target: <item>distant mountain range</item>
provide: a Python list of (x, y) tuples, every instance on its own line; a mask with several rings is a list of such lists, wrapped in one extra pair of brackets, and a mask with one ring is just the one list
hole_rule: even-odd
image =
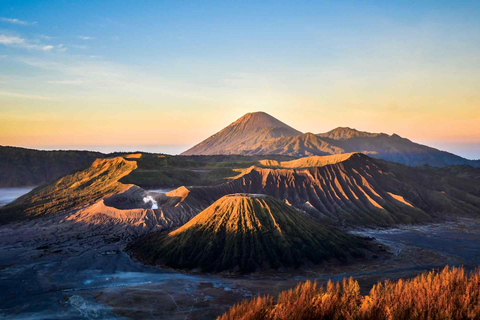
[[(339, 128), (323, 134), (302, 133), (264, 113), (250, 113), (180, 156), (170, 156), (155, 154), (108, 154), (74, 151), (42, 151), (5, 147), (0, 148), (0, 177), (6, 180), (3, 184), (36, 183), (53, 180), (36, 188), (0, 209), (0, 224), (19, 223), (35, 218), (54, 219), (57, 213), (69, 227), (102, 230), (119, 241), (130, 242), (129, 252), (143, 262), (179, 268), (216, 272), (223, 271), (245, 273), (260, 270), (296, 267), (332, 261), (347, 262), (362, 256), (372, 256), (376, 247), (368, 241), (345, 233), (343, 229), (376, 226), (389, 227), (401, 224), (433, 223), (460, 217), (478, 217), (480, 210), (480, 168), (473, 167), (478, 163), (392, 135), (363, 132), (348, 128)], [(159, 185), (179, 187), (173, 190), (147, 190)]]
[(231, 155), (235, 154), (242, 155), (286, 155), (298, 157), (312, 156), (316, 155), (320, 156), (353, 152), (361, 152), (377, 158), (400, 163), (412, 166), (427, 165), (442, 167), (453, 165), (463, 165), (480, 166), (480, 160), (469, 160), (448, 152), (443, 151), (413, 142), (396, 134), (390, 135), (382, 133), (374, 133), (364, 132), (345, 127), (340, 127), (325, 133), (316, 134), (300, 132), (264, 112), (256, 112), (247, 114), (217, 133), (184, 152), (182, 155), (217, 155), (222, 154)]
[[(199, 155), (205, 155), (230, 156), (235, 155), (250, 156), (255, 155), (257, 161), (261, 156), (272, 155), (294, 158), (309, 156), (320, 156), (356, 152), (361, 152), (372, 157), (413, 166), (428, 165), (438, 167), (443, 167), (455, 165), (466, 165), (480, 168), (480, 160), (471, 160), (463, 158), (454, 154), (412, 142), (395, 134), (389, 135), (382, 133), (370, 133), (344, 127), (340, 127), (325, 133), (316, 134), (310, 133), (303, 133), (287, 125), (264, 112), (256, 112), (247, 114), (217, 133), (183, 153), (184, 156)], [(43, 151), (18, 147), (0, 146), (0, 188), (11, 187), (34, 186), (47, 183), (74, 171), (88, 167), (95, 159), (126, 155), (126, 153), (113, 153), (107, 154), (89, 151)], [(158, 179), (145, 172), (144, 179), (151, 178), (153, 184), (157, 184)], [(176, 185), (177, 179), (171, 179), (171, 185)], [(136, 174), (144, 174), (137, 170)], [(167, 181), (164, 174), (162, 180)]]
[(464, 177), (472, 175), (477, 176), (480, 169), (466, 166), (453, 168), (413, 167), (377, 159), (358, 153), (336, 155), (308, 157), (290, 161), (263, 161), (247, 169), (243, 169), (238, 176), (223, 184), (206, 187), (188, 187), (184, 190), (181, 202), (204, 207), (224, 195), (235, 193), (249, 193), (270, 195), (306, 212), (314, 218), (337, 225), (352, 226), (389, 226), (398, 224), (425, 223), (448, 219), (451, 216), (464, 216), (480, 214), (480, 188), (478, 180)]
[[(131, 176), (142, 166), (150, 167), (151, 162), (142, 162), (140, 158), (121, 157), (96, 160), (91, 167), (68, 175), (46, 185), (39, 187), (0, 209), (0, 223), (48, 215), (64, 211), (82, 209), (82, 221), (116, 221), (120, 223), (135, 221), (137, 225), (154, 223), (156, 229), (171, 228), (180, 226), (225, 195), (239, 193), (269, 195), (305, 212), (314, 219), (341, 226), (389, 226), (399, 224), (422, 223), (441, 221), (453, 216), (480, 215), (480, 169), (467, 166), (437, 168), (424, 166), (413, 167), (372, 158), (360, 153), (350, 153), (337, 155), (309, 157), (287, 161), (270, 159), (259, 161), (247, 168), (238, 168), (236, 176), (229, 178), (227, 182), (209, 186), (183, 186), (164, 194), (153, 194), (132, 184), (124, 184), (120, 181)], [(158, 209), (152, 209), (142, 200), (150, 194), (158, 205)]]
[[(98, 159), (88, 168), (70, 174), (37, 188), (0, 209), (0, 225), (59, 214), (72, 226), (89, 226), (102, 229), (124, 241), (139, 240), (130, 246), (130, 252), (143, 262), (173, 267), (216, 272), (221, 271), (248, 272), (322, 263), (332, 259), (345, 262), (365, 254), (371, 255), (373, 248), (359, 239), (343, 232), (338, 228), (388, 227), (400, 224), (433, 223), (460, 217), (478, 217), (480, 213), (480, 169), (469, 166), (454, 166), (439, 168), (427, 166), (413, 167), (378, 159), (359, 153), (346, 153), (289, 160), (269, 156), (248, 167), (240, 167), (234, 171), (238, 174), (221, 183), (207, 186), (183, 186), (166, 193), (145, 190), (133, 184), (125, 184), (120, 182), (129, 176), (132, 182), (143, 177), (133, 175), (140, 168), (151, 170), (167, 157), (137, 154), (105, 159)], [(215, 167), (228, 165), (220, 159), (240, 156), (221, 156)], [(169, 159), (172, 165), (177, 161), (184, 161), (186, 157), (178, 156)], [(219, 156), (198, 156), (213, 159)], [(175, 167), (169, 165), (168, 170), (175, 171)]]

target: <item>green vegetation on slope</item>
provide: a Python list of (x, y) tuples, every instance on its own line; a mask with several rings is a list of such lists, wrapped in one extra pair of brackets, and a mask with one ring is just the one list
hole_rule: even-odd
[(226, 270), (249, 272), (265, 268), (298, 267), (305, 263), (319, 263), (333, 257), (343, 261), (352, 256), (359, 256), (360, 240), (356, 237), (344, 234), (332, 228), (327, 228), (286, 204), (272, 197), (259, 195), (227, 195), (218, 200), (182, 227), (170, 233), (157, 233), (149, 235), (129, 247), (133, 254), (142, 261), (152, 264), (164, 264), (174, 268), (200, 269), (215, 272)]
[[(95, 160), (91, 166), (69, 174), (48, 184), (38, 187), (5, 207), (0, 208), (0, 222), (4, 223), (25, 218), (30, 218), (85, 206), (113, 193), (121, 191), (125, 184), (134, 184), (144, 188), (178, 187), (184, 185), (202, 185), (217, 184), (225, 181), (228, 177), (238, 174), (234, 169), (250, 166), (258, 161), (256, 157), (234, 156), (173, 156), (139, 153), (135, 154), (117, 153), (118, 157), (114, 158), (103, 158)], [(292, 158), (280, 156), (272, 159), (283, 160), (288, 160)]]
[[(138, 162), (138, 168), (120, 181), (123, 183), (130, 184), (134, 184), (146, 189), (161, 188), (173, 188), (185, 185), (207, 186), (221, 183), (238, 174), (234, 169), (241, 168), (246, 168), (257, 163), (260, 160), (265, 159), (265, 156), (259, 156), (253, 157), (232, 155), (232, 156), (221, 155), (217, 156), (174, 156), (164, 155), (160, 156), (149, 154), (142, 154), (142, 157), (134, 160)], [(289, 160), (293, 159), (292, 157), (282, 156), (273, 156), (269, 159), (280, 160)]]
[(128, 161), (120, 157), (108, 159), (97, 159), (88, 169), (65, 176), (49, 184), (37, 188), (4, 207), (0, 208), (0, 222), (4, 223), (21, 219), (27, 217), (32, 217), (54, 213), (86, 205), (115, 192), (122, 190), (125, 186), (118, 182), (119, 179), (128, 174), (137, 167), (136, 161)]
[(269, 296), (255, 298), (235, 305), (217, 320), (224, 320), (279, 319), (285, 320), (326, 319), (379, 320), (401, 319), (406, 320), (426, 319), (424, 320), (475, 319), (480, 319), (480, 269), (470, 274), (466, 274), (463, 268), (451, 268), (446, 267), (443, 271), (426, 273), (409, 280), (387, 281), (383, 283), (379, 283), (372, 288), (369, 295), (361, 296), (357, 280), (345, 279), (340, 283), (329, 282), (326, 286), (319, 286), (314, 282), (309, 281), (299, 285), (294, 289), (282, 292), (276, 302)]
[[(137, 153), (141, 157), (130, 159), (138, 162), (140, 167), (122, 181), (128, 184), (136, 184), (144, 188), (172, 188), (184, 185), (210, 185), (223, 182), (228, 178), (236, 174), (232, 169), (248, 167), (265, 158), (265, 156), (250, 157), (233, 155), (229, 156), (220, 155), (216, 156), (175, 156), (146, 153)], [(104, 154), (99, 152), (83, 151), (44, 151), (22, 148), (0, 146), (0, 188), (30, 186), (39, 186), (76, 171), (86, 169), (97, 159), (121, 156), (127, 159), (131, 154), (123, 152)], [(272, 156), (268, 158), (280, 161), (295, 159), (288, 156)]]

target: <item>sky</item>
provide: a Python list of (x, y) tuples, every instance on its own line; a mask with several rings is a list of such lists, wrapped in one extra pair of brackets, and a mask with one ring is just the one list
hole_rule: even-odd
[(325, 132), (339, 126), (348, 126), (362, 131), (396, 133), (412, 140), (475, 159), (480, 157), (480, 1), (137, 1), (69, 1), (1, 0), (0, 5), (0, 144), (48, 149), (65, 148), (70, 149), (167, 151), (178, 153), (208, 137), (248, 112), (264, 111), (303, 132)]

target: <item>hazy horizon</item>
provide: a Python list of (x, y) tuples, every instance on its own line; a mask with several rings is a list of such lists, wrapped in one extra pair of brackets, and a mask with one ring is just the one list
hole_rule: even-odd
[[(193, 144), (191, 145), (150, 145), (146, 146), (136, 145), (111, 146), (107, 145), (101, 145), (81, 146), (75, 145), (45, 146), (13, 146), (16, 147), (28, 148), (47, 151), (56, 150), (68, 150), (95, 151), (104, 153), (123, 152), (136, 152), (161, 153), (173, 155), (177, 155), (185, 151), (194, 146)], [(470, 144), (472, 143), (459, 144), (439, 143), (428, 141), (424, 142), (418, 141), (413, 141), (415, 142), (458, 155), (471, 160), (480, 160), (480, 143)]]
[[(92, 151), (96, 151), (104, 153), (123, 152), (135, 152), (137, 151), (153, 153), (162, 153), (166, 154), (177, 155), (187, 150), (217, 132), (212, 132), (204, 137), (200, 137), (198, 141), (192, 144), (155, 144), (143, 145), (139, 144), (125, 145), (101, 145), (97, 144), (87, 145), (37, 145), (33, 144), (19, 145), (8, 145), (10, 146), (28, 148), (48, 151), (55, 150), (69, 150)], [(455, 154), (471, 160), (480, 160), (480, 142), (461, 142), (426, 140), (416, 140), (403, 136), (411, 141)], [(360, 129), (349, 127), (361, 131), (371, 132), (366, 129)], [(229, 122), (224, 124), (225, 127), (235, 120), (234, 119)], [(382, 132), (391, 135), (396, 132)], [(305, 133), (309, 131), (299, 130)], [(318, 134), (324, 132), (312, 132)], [(335, 129), (331, 128), (325, 132)]]

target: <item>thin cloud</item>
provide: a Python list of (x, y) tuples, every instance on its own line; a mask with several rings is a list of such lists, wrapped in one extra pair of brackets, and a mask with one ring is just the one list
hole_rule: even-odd
[(21, 20), (14, 18), (12, 18), (0, 17), (0, 21), (9, 23), (14, 24), (27, 26), (28, 25), (34, 25), (38, 23), (36, 22), (29, 22)]
[(86, 49), (89, 47), (86, 45), (71, 45), (71, 47), (79, 49)]
[[(18, 58), (18, 61), (31, 66), (49, 71), (49, 76), (54, 74), (59, 78), (55, 79), (49, 78), (44, 81), (54, 85), (77, 86), (81, 86), (93, 92), (98, 92), (102, 96), (113, 96), (118, 97), (119, 95), (134, 96), (144, 95), (153, 101), (157, 101), (159, 97), (172, 96), (211, 102), (213, 94), (208, 94), (211, 92), (218, 94), (218, 89), (205, 88), (204, 85), (199, 86), (195, 84), (187, 84), (182, 81), (178, 82), (173, 81), (157, 76), (153, 76), (133, 70), (130, 67), (101, 60), (90, 59), (80, 56), (66, 56), (67, 59), (44, 60), (29, 57)], [(76, 96), (76, 99), (95, 99), (95, 95), (89, 96), (83, 96)]]
[(17, 45), (25, 43), (25, 39), (18, 37), (12, 36), (0, 35), (0, 44), (3, 44), (8, 46), (13, 45)]
[(58, 52), (65, 52), (67, 51), (67, 47), (66, 47), (62, 44), (58, 44), (56, 48)]
[(0, 34), (0, 44), (5, 45), (3, 46), (22, 48), (27, 49), (31, 49), (45, 51), (50, 51), (55, 48), (53, 45), (46, 45), (30, 43), (29, 41), (24, 38), (23, 38), (16, 36), (9, 36), (2, 34)]
[(95, 37), (83, 36), (78, 36), (79, 39), (84, 40), (91, 40), (95, 39)]

